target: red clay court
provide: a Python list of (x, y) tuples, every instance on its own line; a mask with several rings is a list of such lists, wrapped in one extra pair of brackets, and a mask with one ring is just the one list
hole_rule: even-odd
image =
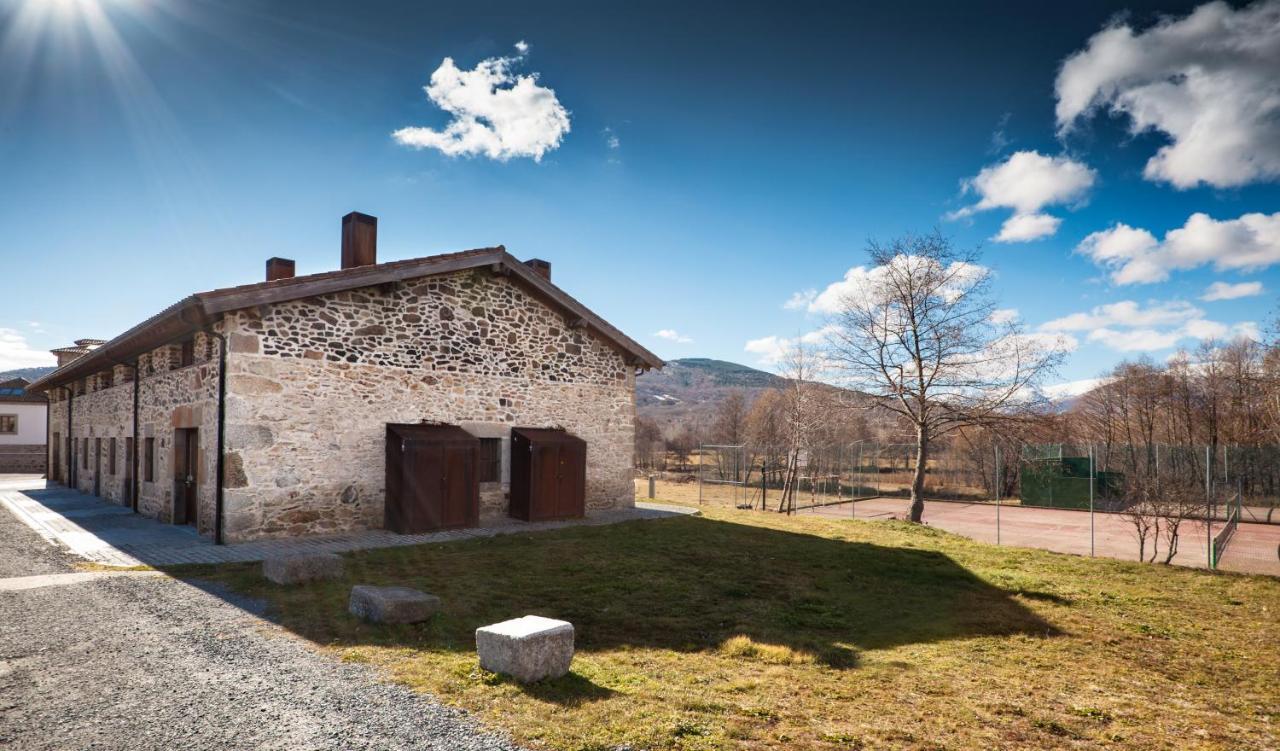
[[(999, 509), (999, 544), (1035, 548), (1088, 556), (1090, 552), (1090, 513), (1083, 511), (1002, 505)], [(1224, 570), (1280, 576), (1280, 525), (1241, 522), (1227, 544), (1219, 565)], [(997, 508), (996, 504), (927, 501), (922, 521), (927, 524), (983, 542), (997, 543)], [(1094, 513), (1094, 555), (1129, 560), (1138, 559), (1137, 538), (1129, 521), (1117, 514)], [(816, 514), (836, 518), (888, 519), (892, 517), (905, 518), (910, 501), (899, 498), (874, 498), (801, 510), (800, 514)], [(1205, 522), (1183, 522), (1175, 564), (1200, 567), (1208, 566)], [(1211, 532), (1216, 535), (1223, 529), (1223, 521), (1214, 521)], [(1164, 560), (1162, 551), (1156, 560)]]

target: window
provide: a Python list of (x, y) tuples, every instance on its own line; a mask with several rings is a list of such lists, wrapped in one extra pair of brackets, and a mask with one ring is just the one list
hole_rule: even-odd
[(194, 340), (188, 340), (181, 343), (180, 356), (180, 367), (185, 367), (194, 364), (195, 358)]
[(89, 439), (86, 437), (81, 439), (80, 438), (82, 450), (82, 469), (88, 469), (89, 463)]
[(126, 437), (125, 442), (125, 474), (127, 478), (132, 478), (134, 474), (134, 439), (131, 437)]
[(116, 454), (117, 450), (117, 441), (115, 437), (111, 437), (109, 440), (109, 474), (114, 476), (117, 472), (117, 458)]
[(155, 441), (154, 437), (148, 437), (144, 439), (144, 479), (148, 482), (153, 482), (155, 474)]
[(501, 475), (501, 438), (480, 438), (478, 477), (478, 482), (499, 482)]
[(7, 414), (0, 414), (0, 434), (17, 434), (17, 415)]

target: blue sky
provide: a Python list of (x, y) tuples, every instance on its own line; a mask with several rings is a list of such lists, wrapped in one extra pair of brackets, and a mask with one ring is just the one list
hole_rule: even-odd
[[(1198, 60), (1199, 51), (1268, 32), (1280, 19), (1276, 1), (1250, 8), (1185, 4), (889, 4), (865, 9), (846, 4), (617, 4), (253, 2), (140, 0), (5, 0), (0, 5), (0, 248), (0, 367), (36, 364), (40, 352), (80, 337), (109, 338), (192, 291), (258, 281), (267, 256), (294, 257), (302, 274), (337, 267), (340, 216), (352, 209), (378, 215), (381, 261), (502, 243), (517, 256), (550, 259), (557, 283), (663, 357), (706, 356), (769, 366), (770, 344), (822, 328), (822, 311), (786, 305), (797, 293), (820, 292), (865, 261), (865, 241), (937, 228), (962, 246), (982, 245), (1001, 308), (1016, 309), (1027, 329), (1069, 338), (1074, 347), (1059, 380), (1090, 379), (1125, 357), (1165, 358), (1178, 346), (1267, 327), (1280, 287), (1280, 124), (1274, 42), (1254, 58)], [(442, 79), (435, 102), (423, 90), (447, 57), (464, 77), (488, 60), (507, 58), (497, 91)], [(449, 136), (458, 112), (511, 118)], [(1014, 215), (1024, 218), (1021, 242), (993, 241)], [(1233, 299), (1201, 300), (1214, 282), (1232, 285)], [(1108, 68), (1115, 44), (1127, 49), (1128, 70)], [(1077, 61), (1060, 91), (1059, 70), (1074, 55)], [(1200, 43), (1181, 49), (1169, 40), (1189, 35)], [(391, 134), (420, 127), (416, 141)]]

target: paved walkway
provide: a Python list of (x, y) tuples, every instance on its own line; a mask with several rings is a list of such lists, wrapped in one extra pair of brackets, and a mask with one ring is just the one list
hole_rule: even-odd
[(167, 524), (135, 514), (129, 509), (33, 476), (0, 475), (0, 504), (44, 538), (87, 560), (109, 566), (160, 566), (182, 564), (258, 561), (271, 556), (299, 553), (340, 552), (431, 543), (587, 525), (600, 525), (697, 513), (686, 507), (637, 502), (635, 509), (589, 512), (586, 519), (532, 523), (506, 518), (486, 520), (477, 528), (405, 536), (384, 530), (369, 530), (338, 536), (267, 540), (215, 546), (210, 538), (198, 535), (192, 527)]
[[(1132, 523), (1119, 514), (1094, 513), (1091, 552), (1090, 515), (1085, 511), (1005, 505), (999, 508), (989, 503), (935, 502), (925, 503), (924, 523), (983, 542), (997, 543), (997, 512), (999, 516), (999, 543), (1013, 546), (1039, 548), (1058, 552), (1133, 560), (1138, 558), (1137, 540)], [(1228, 544), (1218, 567), (1225, 570), (1280, 576), (1280, 525), (1241, 522)], [(909, 506), (908, 499), (883, 497), (799, 511), (844, 519), (853, 516), (864, 519), (906, 518)], [(1201, 568), (1207, 565), (1206, 529), (1203, 521), (1186, 521), (1180, 531), (1179, 551), (1172, 563)], [(1224, 524), (1214, 521), (1211, 532), (1218, 535)], [(1162, 538), (1160, 549), (1166, 544)]]

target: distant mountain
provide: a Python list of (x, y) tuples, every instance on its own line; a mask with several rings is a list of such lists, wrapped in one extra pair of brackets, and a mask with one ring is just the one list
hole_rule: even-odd
[(0, 381), (16, 378), (24, 378), (29, 381), (33, 382), (39, 378), (55, 370), (55, 367), (30, 367), (0, 372)]
[(684, 358), (668, 362), (661, 371), (649, 371), (636, 379), (637, 415), (654, 420), (663, 430), (680, 425), (709, 424), (719, 402), (732, 390), (739, 389), (743, 391), (749, 405), (761, 392), (781, 384), (784, 380), (779, 376), (740, 364), (707, 358)]

